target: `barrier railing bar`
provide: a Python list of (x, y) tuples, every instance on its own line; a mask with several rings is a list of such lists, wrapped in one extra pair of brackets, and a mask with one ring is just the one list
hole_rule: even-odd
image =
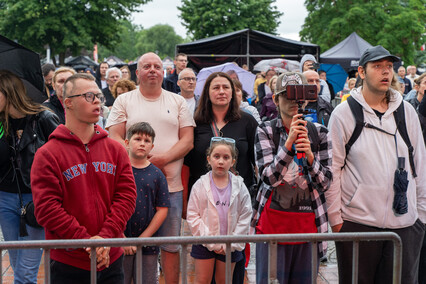
[(143, 272), (142, 257), (142, 246), (137, 246), (136, 259), (136, 278), (135, 280), (137, 284), (142, 284), (142, 276), (144, 272)]
[(45, 249), (44, 254), (44, 261), (45, 279), (45, 284), (50, 284), (51, 280), (50, 282), (50, 249)]
[(97, 266), (96, 251), (96, 247), (92, 246), (90, 247), (91, 251), (91, 257), (90, 255), (91, 264), (91, 284), (96, 284), (97, 282), (97, 271), (96, 264)]
[(318, 267), (318, 249), (317, 242), (312, 242), (311, 251), (312, 256), (311, 269), (311, 278), (312, 284), (313, 284), (317, 283)]
[(359, 241), (354, 241), (353, 244), (353, 248), (352, 267), (352, 284), (357, 284), (358, 282), (358, 278), (359, 252)]
[[(195, 237), (166, 237), (144, 238), (89, 239), (57, 240), (12, 241), (6, 242), (0, 242), (0, 249), (54, 248), (78, 248), (95, 246), (97, 247), (104, 246), (117, 247), (133, 245), (150, 246), (156, 246), (164, 244), (199, 244), (218, 243), (217, 236)], [(379, 241), (390, 240), (400, 242), (401, 240), (397, 234), (390, 232), (381, 232), (379, 233), (349, 233), (293, 234), (277, 234), (251, 235), (237, 236), (239, 235), (220, 236), (221, 243), (232, 242), (267, 242), (271, 241), (288, 242), (308, 242), (331, 241), (362, 241), (370, 240)]]
[[(0, 242), (0, 251), (6, 249), (19, 249), (42, 248), (47, 251), (54, 248), (75, 248), (90, 247), (93, 252), (91, 260), (91, 283), (96, 283), (96, 247), (106, 246), (113, 247), (130, 246), (157, 246), (163, 244), (179, 244), (183, 246), (191, 244), (205, 244), (218, 242), (217, 236), (197, 237), (167, 237), (145, 238), (104, 239), (53, 240), (17, 241)], [(277, 242), (310, 242), (314, 244), (316, 248), (316, 243), (320, 241), (349, 241), (353, 242), (366, 241), (378, 241), (391, 240), (394, 245), (394, 258), (393, 283), (400, 283), (401, 277), (401, 266), (402, 256), (401, 252), (402, 246), (400, 237), (396, 233), (388, 232), (381, 232), (379, 233), (338, 233), (316, 234), (288, 234), (270, 235), (220, 236), (220, 243), (227, 243), (227, 251), (230, 243), (245, 242), (243, 243), (256, 242), (269, 242), (269, 247), (270, 257), (272, 252), (276, 254)], [(268, 267), (268, 272), (274, 273), (276, 281), (276, 255), (275, 256), (275, 264), (272, 265), (271, 258)], [(49, 258), (51, 254), (45, 254), (48, 264), (45, 268), (50, 268)], [(182, 283), (186, 284), (186, 272), (182, 277)], [(182, 254), (186, 255), (186, 251)]]
[(397, 241), (393, 240), (394, 253), (393, 262), (393, 284), (397, 284), (401, 283), (402, 260), (402, 243), (400, 239)]
[(277, 243), (276, 241), (272, 241), (268, 243), (268, 256), (269, 254), (268, 261), (268, 283), (279, 283), (277, 277)]
[(232, 266), (231, 259), (231, 243), (227, 242), (226, 245), (226, 263), (225, 261), (226, 267), (226, 283), (228, 284), (232, 284), (232, 269), (231, 264)]
[(187, 246), (185, 243), (182, 247), (180, 258), (181, 259), (180, 264), (181, 262), (181, 283), (183, 284), (187, 284)]

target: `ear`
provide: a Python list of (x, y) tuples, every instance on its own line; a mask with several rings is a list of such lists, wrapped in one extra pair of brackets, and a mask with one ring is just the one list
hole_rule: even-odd
[(233, 159), (232, 162), (231, 167), (235, 167), (234, 166), (236, 162), (236, 159)]
[(273, 94), (272, 98), (275, 105), (278, 106), (279, 104), (279, 97), (277, 96), (275, 95), (277, 94)]
[(210, 165), (210, 155), (207, 155), (206, 159), (207, 158), (208, 165), (209, 163)]
[(127, 149), (129, 145), (129, 140), (127, 139), (124, 140), (125, 146)]
[(72, 100), (69, 98), (64, 98), (64, 104), (66, 109), (70, 109), (72, 106)]
[(365, 69), (361, 66), (359, 66), (358, 69), (358, 75), (359, 75), (361, 79), (365, 79)]
[(180, 88), (181, 84), (180, 85), (181, 81), (181, 80), (178, 79), (177, 82), (177, 84)]

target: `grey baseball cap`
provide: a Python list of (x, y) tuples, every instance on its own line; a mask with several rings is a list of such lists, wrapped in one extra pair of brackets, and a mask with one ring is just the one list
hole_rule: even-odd
[(278, 95), (286, 91), (287, 84), (288, 85), (298, 85), (307, 84), (307, 81), (304, 75), (298, 72), (288, 72), (281, 74), (277, 79), (276, 86), (276, 90), (275, 94)]
[(366, 63), (380, 60), (385, 58), (389, 58), (390, 60), (394, 62), (399, 61), (398, 57), (391, 54), (390, 53), (390, 52), (380, 45), (379, 45), (366, 49), (368, 50), (365, 50), (361, 57), (359, 61), (359, 66), (364, 66)]

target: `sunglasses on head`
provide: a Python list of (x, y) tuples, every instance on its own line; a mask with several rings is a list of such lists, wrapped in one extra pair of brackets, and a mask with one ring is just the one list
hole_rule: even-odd
[(223, 141), (229, 143), (233, 145), (234, 148), (235, 146), (235, 140), (231, 138), (225, 137), (212, 137), (210, 143), (210, 147), (212, 144), (213, 143), (217, 142), (221, 142)]

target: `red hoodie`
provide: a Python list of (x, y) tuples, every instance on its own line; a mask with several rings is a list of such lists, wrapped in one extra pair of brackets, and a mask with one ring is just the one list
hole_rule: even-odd
[[(36, 152), (31, 172), (31, 185), (35, 207), (35, 214), (38, 221), (45, 229), (46, 239), (87, 239), (96, 235), (106, 238), (117, 238), (121, 237), (127, 222), (135, 210), (136, 188), (129, 159), (125, 149), (121, 144), (107, 137), (107, 133), (99, 127), (95, 125), (95, 133), (90, 142), (84, 146), (81, 140), (62, 124), (49, 137), (49, 141)], [(90, 271), (90, 261), (89, 254), (83, 249), (57, 249), (51, 251), (51, 258), (56, 261)], [(110, 259), (112, 263), (120, 257), (123, 252), (121, 248), (110, 248)]]

